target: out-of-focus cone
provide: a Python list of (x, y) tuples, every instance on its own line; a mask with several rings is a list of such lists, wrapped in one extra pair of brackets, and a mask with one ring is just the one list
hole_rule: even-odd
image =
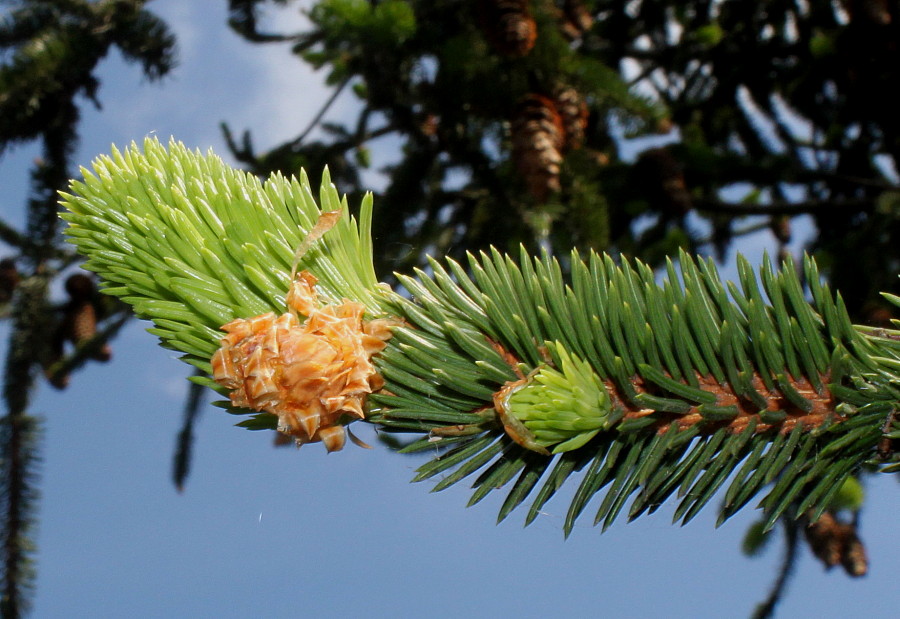
[[(66, 341), (78, 346), (97, 335), (98, 307), (96, 302), (97, 292), (95, 282), (87, 275), (77, 273), (68, 277), (65, 283), (65, 288), (70, 300), (63, 306), (60, 320), (51, 336), (44, 364), (45, 374), (50, 384), (59, 389), (63, 389), (68, 386), (70, 378), (67, 372), (52, 369), (64, 357)], [(92, 353), (90, 358), (103, 362), (109, 361), (113, 355), (108, 342)]]
[(589, 116), (589, 111), (586, 103), (578, 91), (571, 87), (560, 87), (555, 94), (554, 102), (562, 123), (565, 135), (564, 144), (565, 149), (577, 149), (583, 144)]
[(547, 97), (537, 94), (530, 94), (521, 103), (511, 125), (513, 160), (530, 194), (539, 202), (544, 202), (549, 194), (560, 190), (559, 176), (565, 133), (562, 120), (554, 102)]
[(865, 575), (868, 569), (867, 554), (864, 546), (858, 535), (855, 524), (840, 522), (833, 513), (826, 511), (819, 518), (805, 529), (806, 538), (814, 555), (829, 569), (840, 564), (850, 576), (857, 577)]
[(560, 12), (560, 26), (565, 37), (571, 41), (579, 40), (586, 32), (590, 30), (594, 23), (594, 19), (590, 12), (582, 0), (565, 0), (562, 8)]
[(529, 4), (527, 0), (481, 0), (478, 5), (479, 20), (483, 31), (490, 44), (501, 54), (508, 57), (522, 57), (528, 54), (534, 46), (537, 36), (537, 25), (529, 10)]

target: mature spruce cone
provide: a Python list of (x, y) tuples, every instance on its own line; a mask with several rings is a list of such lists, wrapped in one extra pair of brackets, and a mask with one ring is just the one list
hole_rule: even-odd
[(562, 87), (557, 90), (555, 97), (555, 105), (562, 122), (565, 135), (564, 146), (565, 150), (580, 148), (583, 143), (588, 121), (589, 111), (587, 105), (577, 90), (571, 87)]
[(571, 41), (579, 40), (593, 25), (594, 19), (582, 0), (565, 0), (560, 15), (560, 23), (563, 34)]
[[(77, 345), (94, 337), (97, 333), (97, 316), (96, 309), (92, 303), (85, 303), (76, 306), (72, 306), (69, 313), (66, 317), (68, 329), (68, 337), (73, 343)], [(110, 345), (104, 344), (99, 350), (91, 355), (92, 359), (105, 362), (110, 360), (112, 355)]]
[[(77, 346), (95, 336), (97, 332), (98, 308), (95, 303), (97, 294), (95, 283), (89, 276), (82, 274), (73, 274), (65, 281), (65, 288), (70, 298), (69, 303), (65, 306), (61, 329), (64, 338)], [(106, 344), (90, 357), (103, 362), (110, 360), (112, 355), (110, 345)]]
[[(70, 299), (62, 308), (62, 316), (51, 336), (46, 356), (43, 363), (47, 379), (55, 388), (64, 389), (69, 383), (69, 372), (51, 371), (52, 367), (64, 357), (66, 341), (76, 346), (94, 337), (97, 332), (97, 323), (100, 317), (96, 303), (97, 290), (93, 280), (87, 275), (76, 273), (68, 277), (64, 285)], [(89, 356), (95, 360), (105, 362), (111, 360), (112, 352), (108, 343), (99, 348)]]
[(12, 298), (13, 292), (20, 282), (20, 277), (13, 258), (5, 258), (0, 261), (0, 304), (8, 303)]
[(565, 131), (561, 117), (553, 101), (543, 95), (529, 94), (521, 103), (511, 125), (512, 139), (512, 155), (516, 166), (530, 194), (539, 202), (544, 202), (549, 194), (560, 190), (559, 176), (562, 159), (561, 151), (565, 140)]
[(534, 46), (537, 36), (537, 25), (529, 10), (529, 4), (527, 0), (481, 0), (478, 5), (479, 20), (483, 31), (490, 44), (501, 54), (508, 57), (522, 57), (528, 54)]
[(840, 564), (850, 576), (857, 577), (865, 575), (868, 567), (866, 550), (858, 535), (855, 524), (842, 522), (835, 517), (833, 513), (826, 511), (821, 515), (817, 521), (810, 524), (805, 530), (807, 540), (815, 556), (829, 569)]

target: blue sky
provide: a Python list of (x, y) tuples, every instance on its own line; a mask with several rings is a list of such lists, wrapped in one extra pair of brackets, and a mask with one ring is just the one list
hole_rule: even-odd
[[(633, 523), (619, 522), (602, 536), (586, 516), (567, 541), (562, 535), (566, 493), (550, 502), (532, 526), (522, 529), (524, 509), (495, 526), (501, 493), (468, 510), (465, 483), (435, 495), (428, 492), (436, 482), (408, 483), (424, 459), (353, 447), (328, 455), (319, 444), (299, 449), (273, 449), (270, 436), (233, 427), (234, 417), (208, 406), (199, 424), (191, 477), (180, 495), (170, 481), (173, 446), (180, 425), (188, 370), (135, 320), (114, 343), (114, 362), (90, 365), (61, 393), (42, 383), (31, 409), (45, 421), (34, 617), (540, 617), (744, 617), (765, 594), (779, 558), (778, 545), (752, 561), (739, 554), (740, 539), (757, 514), (747, 509), (716, 531), (714, 509), (708, 509), (685, 528), (670, 525), (672, 505)], [(153, 132), (164, 141), (171, 134), (191, 146), (227, 154), (217, 124), (226, 120), (236, 132), (250, 127), (260, 149), (301, 131), (326, 97), (319, 75), (311, 74), (281, 46), (249, 46), (226, 29), (225, 2), (154, 1), (148, 6), (169, 21), (179, 37), (181, 65), (163, 84), (149, 84), (113, 55), (101, 68), (101, 113), (85, 105), (79, 163)], [(898, 531), (893, 518), (900, 508), (896, 479), (885, 477), (871, 483), (862, 531), (869, 548), (872, 574), (854, 582), (837, 570), (827, 574), (805, 549), (780, 617), (893, 617), (891, 597), (900, 563)], [(24, 146), (0, 159), (0, 208), (10, 221), (21, 223), (28, 167), (37, 150)], [(761, 234), (747, 248), (753, 261), (771, 240)], [(339, 101), (332, 117), (352, 112), (352, 101)], [(362, 438), (373, 444), (371, 428), (360, 427)], [(293, 12), (279, 18), (302, 22)]]

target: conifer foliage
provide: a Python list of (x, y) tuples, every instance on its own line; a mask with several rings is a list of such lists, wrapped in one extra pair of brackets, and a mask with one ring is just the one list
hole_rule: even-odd
[[(566, 533), (596, 496), (594, 523), (607, 527), (622, 514), (632, 518), (655, 510), (670, 496), (680, 496), (675, 518), (689, 521), (725, 484), (722, 520), (761, 494), (765, 529), (786, 514), (818, 520), (851, 474), (869, 461), (892, 461), (900, 363), (900, 333), (853, 326), (841, 298), (822, 283), (814, 261), (807, 257), (802, 271), (812, 299), (808, 301), (792, 263), (777, 269), (767, 260), (757, 272), (741, 261), (739, 284), (720, 281), (713, 262), (680, 254), (660, 284), (649, 266), (594, 253), (568, 256), (569, 275), (549, 256), (534, 258), (523, 249), (515, 259), (498, 251), (469, 256), (464, 266), (451, 259), (430, 261), (428, 270), (397, 276), (411, 298), (394, 293), (374, 278), (370, 235), (371, 199), (353, 219), (325, 175), (318, 208), (306, 181), (273, 175), (265, 183), (227, 168), (218, 158), (150, 140), (97, 161), (65, 198), (70, 238), (106, 283), (106, 292), (124, 299), (156, 324), (151, 331), (198, 369), (209, 373), (227, 322), (282, 311), (294, 272), (319, 280), (323, 297), (361, 302), (368, 318), (392, 326), (386, 347), (373, 358), (379, 376), (362, 414), (328, 422), (346, 424), (354, 417), (415, 438), (403, 450), (440, 452), (419, 470), (418, 480), (443, 474), (438, 490), (476, 474), (472, 503), (501, 488), (506, 494), (500, 519), (529, 499), (528, 523), (564, 483), (578, 484), (565, 523)], [(262, 412), (232, 407), (247, 428), (291, 431), (271, 407), (250, 406)], [(345, 371), (303, 360), (305, 383), (339, 382)], [(341, 212), (339, 223), (318, 241), (314, 232), (323, 213)], [(234, 400), (234, 385), (196, 378), (246, 407), (249, 398)], [(259, 355), (281, 354), (274, 340), (254, 348)], [(249, 372), (243, 380), (247, 393), (260, 375)]]
[(343, 125), (328, 117), (328, 105), (303, 134), (265, 152), (257, 152), (248, 132), (239, 141), (225, 128), (235, 155), (260, 176), (275, 170), (294, 175), (302, 166), (313, 174), (327, 164), (338, 187), (353, 197), (365, 192), (359, 177), (380, 137), (394, 136), (402, 142), (403, 159), (389, 168), (389, 184), (379, 202), (383, 211), (374, 221), (377, 236), (385, 240), (385, 251), (376, 258), (380, 273), (424, 264), (425, 253), (398, 250), (412, 246), (464, 260), (465, 250), (496, 246), (512, 252), (521, 242), (532, 249), (547, 243), (563, 252), (575, 241), (605, 248), (611, 236), (632, 236), (626, 229), (630, 215), (614, 220), (598, 192), (601, 175), (619, 173), (597, 167), (594, 162), (615, 160), (609, 129), (619, 119), (635, 132), (655, 129), (666, 115), (661, 107), (629, 89), (626, 81), (600, 59), (583, 57), (578, 48), (594, 23), (593, 12), (585, 2), (536, 2), (532, 0), (440, 0), (436, 2), (329, 0), (316, 3), (309, 12), (311, 29), (298, 33), (281, 33), (277, 38), (263, 29), (257, 15), (266, 9), (265, 2), (233, 0), (231, 25), (250, 40), (290, 40), (300, 58), (325, 72), (337, 95), (356, 93), (362, 109), (356, 121)]
[[(249, 136), (226, 135), (237, 158), (267, 182), (228, 169), (217, 158), (149, 142), (103, 160), (68, 195), (70, 236), (109, 292), (154, 321), (153, 332), (195, 367), (195, 385), (214, 388), (234, 403), (234, 386), (209, 379), (225, 323), (285, 312), (294, 270), (314, 279), (324, 308), (364, 307), (357, 326), (384, 319), (392, 327), (351, 416), (338, 407), (324, 415), (328, 447), (343, 445), (343, 426), (358, 416), (409, 439), (403, 451), (436, 454), (416, 479), (442, 477), (438, 489), (473, 478), (473, 504), (495, 490), (504, 494), (501, 519), (523, 504), (530, 523), (563, 484), (575, 488), (564, 526), (566, 533), (587, 510), (599, 526), (646, 513), (677, 497), (676, 518), (688, 521), (721, 489), (723, 519), (762, 496), (762, 531), (784, 515), (806, 527), (808, 542), (822, 561), (860, 575), (867, 564), (854, 524), (833, 516), (834, 502), (860, 468), (894, 470), (900, 430), (896, 410), (900, 332), (852, 325), (850, 317), (890, 327), (896, 291), (899, 133), (896, 96), (883, 86), (898, 81), (898, 9), (885, 2), (718, 3), (624, 2), (600, 0), (317, 0), (309, 10), (310, 26), (300, 33), (266, 32), (258, 11), (266, 5), (300, 6), (288, 0), (230, 0), (232, 28), (253, 43), (289, 42), (299, 59), (325, 71), (334, 94), (302, 133), (260, 153)], [(63, 307), (48, 304), (49, 283), (75, 258), (58, 245), (57, 190), (65, 184), (78, 116), (77, 96), (97, 103), (96, 64), (113, 45), (155, 79), (172, 67), (173, 37), (138, 1), (58, 2), (14, 1), (0, 34), (0, 146), (41, 140), (25, 231), (0, 222), (0, 237), (10, 248), (0, 261), (0, 304), (13, 325), (4, 392), (8, 412), (0, 424), (3, 613), (16, 617), (26, 606), (39, 422), (27, 412), (28, 395), (40, 368), (59, 387), (80, 363), (108, 358), (106, 343), (129, 315), (122, 307), (99, 301), (87, 280), (74, 280)], [(710, 261), (693, 257), (694, 248), (728, 252), (733, 237), (760, 228), (772, 230), (785, 258), (795, 215), (809, 214), (820, 233), (800, 267), (742, 264), (738, 283), (722, 282)], [(389, 187), (374, 202), (364, 194), (360, 171), (370, 165), (372, 144), (386, 135), (399, 138), (404, 156), (389, 168)], [(254, 410), (229, 407), (249, 429), (275, 429), (282, 407), (255, 406), (283, 385), (245, 400)], [(328, 107), (348, 92), (359, 98), (360, 114), (349, 123), (328, 122)], [(183, 481), (199, 390), (195, 388), (176, 465), (177, 483)], [(623, 140), (665, 134), (671, 143), (633, 156)], [(334, 229), (311, 241), (321, 212), (342, 213)], [(323, 182), (317, 205), (306, 178), (288, 180), (304, 166)], [(322, 426), (312, 413), (293, 436), (313, 440)], [(330, 181), (362, 205), (355, 220)], [(238, 363), (251, 366), (251, 344), (237, 338)], [(404, 285), (409, 298), (379, 284), (375, 273)], [(326, 383), (347, 366), (331, 363), (315, 381)], [(282, 357), (270, 354), (259, 368), (280, 372)], [(734, 220), (751, 214), (766, 220), (739, 227)], [(845, 296), (835, 295), (820, 276), (819, 268)], [(370, 225), (382, 246), (373, 252)]]
[[(382, 274), (425, 264), (424, 252), (406, 250), (410, 245), (464, 261), (466, 251), (549, 247), (562, 256), (572, 245), (634, 256), (657, 268), (678, 251), (729, 253), (734, 238), (762, 229), (765, 217), (779, 236), (794, 217), (809, 214), (819, 234), (810, 244), (826, 277), (843, 292), (851, 317), (862, 322), (882, 321), (891, 308), (878, 293), (899, 291), (896, 275), (900, 261), (896, 246), (898, 145), (897, 100), (882, 85), (898, 82), (900, 14), (892, 3), (842, 2), (772, 3), (580, 0), (319, 0), (309, 11), (309, 25), (298, 32), (267, 32), (260, 16), (280, 4), (292, 11), (301, 3), (231, 0), (233, 28), (255, 43), (289, 41), (298, 60), (323, 70), (337, 97), (358, 97), (359, 114), (343, 123), (326, 109), (302, 134), (257, 151), (248, 133), (233, 142), (234, 151), (255, 173), (317, 171), (327, 164), (340, 189), (358, 197), (365, 191), (359, 179), (381, 137), (392, 136), (402, 144), (402, 158), (387, 169), (389, 182), (374, 224), (386, 247), (377, 267)], [(660, 147), (653, 140), (670, 142), (653, 162), (623, 144), (629, 138), (646, 138), (636, 150)]]
[[(31, 169), (31, 188), (22, 231), (0, 220), (0, 238), (4, 245), (0, 269), (0, 317), (10, 319), (10, 338), (5, 364), (3, 395), (5, 409), (0, 425), (0, 616), (14, 618), (26, 613), (34, 574), (31, 561), (35, 546), (32, 537), (37, 488), (37, 471), (41, 422), (29, 412), (29, 403), (41, 366), (54, 386), (64, 387), (72, 370), (90, 359), (104, 360), (110, 355), (106, 343), (129, 316), (124, 305), (114, 309), (115, 317), (103, 315), (90, 278), (86, 274), (73, 275), (67, 286), (71, 302), (58, 309), (50, 301), (50, 285), (76, 258), (66, 250), (59, 233), (58, 194), (71, 176), (71, 158), (78, 141), (79, 106), (84, 100), (99, 107), (100, 83), (95, 73), (98, 64), (115, 47), (127, 62), (139, 64), (146, 78), (158, 79), (173, 66), (174, 39), (165, 24), (143, 8), (143, 0), (6, 1), (0, 23), (0, 157), (13, 145), (35, 141), (40, 144), (40, 155)], [(98, 332), (97, 319), (111, 318)], [(67, 341), (75, 346), (66, 350)]]
[(528, 0), (481, 0), (478, 7), (480, 22), (487, 39), (500, 54), (510, 57), (522, 57), (528, 54), (534, 46), (537, 35), (537, 25), (530, 12)]

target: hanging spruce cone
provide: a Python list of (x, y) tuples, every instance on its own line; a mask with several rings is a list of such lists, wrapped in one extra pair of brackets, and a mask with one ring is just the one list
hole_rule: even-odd
[(523, 178), (530, 194), (539, 202), (544, 202), (549, 194), (560, 190), (559, 176), (562, 159), (561, 150), (564, 144), (565, 132), (562, 120), (553, 101), (546, 97), (536, 94), (530, 94), (523, 101), (511, 125), (513, 159), (520, 174)]
[(555, 105), (561, 119), (565, 135), (564, 146), (565, 150), (580, 148), (583, 143), (589, 115), (587, 104), (576, 89), (571, 87), (560, 87), (555, 94)]
[(491, 45), (501, 54), (508, 57), (522, 57), (528, 54), (534, 46), (537, 36), (537, 25), (529, 10), (529, 4), (527, 0), (481, 0), (478, 5), (479, 19), (482, 29)]
[[(98, 311), (95, 301), (97, 292), (95, 284), (91, 278), (82, 274), (73, 274), (66, 280), (65, 287), (70, 299), (65, 309), (64, 319), (62, 323), (68, 340), (77, 345), (94, 337), (97, 331)], [(106, 344), (92, 355), (93, 359), (104, 362), (111, 359), (111, 348)]]
[[(95, 284), (89, 276), (80, 273), (71, 275), (65, 282), (65, 287), (69, 300), (62, 309), (62, 317), (50, 340), (48, 353), (44, 363), (45, 373), (50, 383), (58, 389), (64, 389), (69, 384), (69, 373), (53, 370), (53, 366), (63, 359), (66, 341), (77, 346), (94, 337), (97, 332), (98, 308), (95, 302), (97, 293)], [(112, 353), (109, 344), (104, 344), (91, 354), (89, 358), (104, 362), (111, 360)]]
[(0, 261), (0, 304), (8, 303), (12, 299), (12, 295), (19, 283), (20, 277), (13, 258), (5, 258)]
[(638, 173), (642, 175), (645, 180), (643, 184), (647, 193), (648, 200), (653, 207), (664, 214), (679, 216), (687, 214), (693, 208), (693, 202), (684, 175), (681, 165), (667, 147), (661, 147), (645, 151), (640, 155), (636, 168)]
[(857, 577), (865, 575), (868, 567), (866, 550), (858, 535), (855, 523), (844, 523), (837, 519), (833, 513), (826, 511), (821, 515), (817, 521), (810, 524), (805, 530), (807, 540), (814, 555), (829, 569), (840, 564), (850, 576)]
[(571, 41), (579, 40), (593, 25), (594, 19), (582, 0), (565, 0), (560, 15), (560, 26), (565, 37)]

